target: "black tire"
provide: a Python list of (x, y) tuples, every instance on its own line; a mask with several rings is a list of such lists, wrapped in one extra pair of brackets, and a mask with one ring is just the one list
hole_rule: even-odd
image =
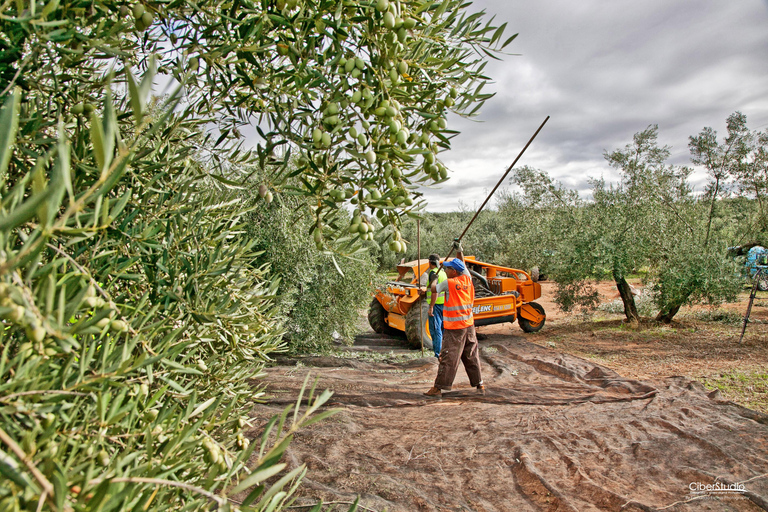
[(529, 333), (537, 332), (542, 329), (544, 325), (546, 320), (546, 314), (544, 308), (536, 302), (527, 303), (541, 314), (545, 316), (540, 323), (534, 323), (529, 320), (522, 317), (523, 316), (518, 316), (518, 322), (521, 328), (524, 332)]
[[(428, 325), (428, 305), (425, 300), (419, 299), (411, 308), (407, 313), (405, 318), (406, 336), (409, 347), (416, 349), (421, 349), (421, 340), (420, 335), (423, 335), (424, 350), (432, 350), (432, 342)], [(421, 317), (418, 311), (421, 309)], [(420, 320), (424, 321), (421, 324)]]
[(387, 313), (384, 307), (375, 296), (370, 305), (368, 315), (369, 326), (377, 333), (381, 334), (394, 335), (400, 332), (386, 324), (386, 319)]

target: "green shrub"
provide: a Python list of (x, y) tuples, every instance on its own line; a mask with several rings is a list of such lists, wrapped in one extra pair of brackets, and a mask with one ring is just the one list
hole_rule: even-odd
[[(367, 309), (374, 288), (384, 278), (376, 272), (374, 260), (371, 254), (376, 248), (374, 242), (369, 242), (369, 251), (359, 251), (353, 254), (316, 250), (310, 228), (314, 223), (301, 199), (293, 196), (284, 196), (271, 203), (259, 202), (249, 217), (248, 234), (254, 243), (253, 248), (258, 254), (254, 261), (259, 265), (267, 265), (272, 275), (279, 279), (276, 296), (276, 304), (284, 321), (285, 335), (291, 352), (325, 352), (331, 348), (335, 333), (340, 341), (351, 343), (361, 327), (361, 310)], [(348, 223), (349, 216), (342, 212), (340, 223)]]

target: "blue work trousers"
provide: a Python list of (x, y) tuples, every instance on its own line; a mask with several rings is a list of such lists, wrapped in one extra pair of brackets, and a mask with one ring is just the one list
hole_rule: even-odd
[(429, 317), (429, 328), (433, 349), (436, 357), (439, 357), (441, 352), (443, 336), (443, 304), (435, 304), (433, 310), (433, 315)]

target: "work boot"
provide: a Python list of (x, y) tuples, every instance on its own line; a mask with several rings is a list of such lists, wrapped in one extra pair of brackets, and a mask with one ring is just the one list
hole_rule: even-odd
[(424, 395), (434, 397), (441, 397), (442, 392), (440, 391), (442, 390), (436, 387), (432, 387), (428, 391), (424, 393)]
[(481, 384), (476, 387), (478, 395), (479, 394), (485, 395), (485, 386), (482, 384)]

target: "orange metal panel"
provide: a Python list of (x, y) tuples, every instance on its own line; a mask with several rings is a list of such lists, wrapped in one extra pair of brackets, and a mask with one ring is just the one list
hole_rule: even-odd
[(513, 315), (515, 314), (517, 307), (517, 301), (515, 295), (498, 296), (481, 298), (476, 298), (473, 307), (473, 316), (477, 319), (481, 319)]
[[(541, 296), (540, 285), (531, 281), (519, 284), (519, 291), (524, 302), (530, 302)], [(538, 288), (538, 296), (537, 294), (537, 286)]]
[(536, 324), (537, 324), (545, 320), (545, 315), (541, 315), (537, 310), (528, 304), (524, 304), (521, 308), (520, 312), (520, 316), (527, 319)]
[(405, 317), (401, 315), (394, 313), (390, 313), (387, 317), (387, 322), (389, 326), (395, 329), (405, 332)]

